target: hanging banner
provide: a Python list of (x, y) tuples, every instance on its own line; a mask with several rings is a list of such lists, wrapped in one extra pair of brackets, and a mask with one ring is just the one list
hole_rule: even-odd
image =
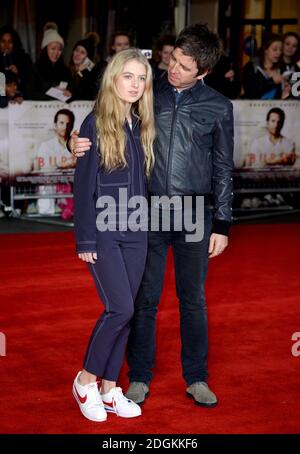
[(233, 102), (234, 107), (235, 135), (234, 160), (235, 164), (234, 180), (236, 189), (247, 189), (264, 188), (277, 189), (280, 193), (280, 187), (286, 188), (299, 186), (300, 176), (300, 130), (299, 125), (300, 105), (299, 101), (277, 100), (270, 101), (254, 100), (248, 101), (242, 100)]
[(15, 185), (27, 183), (34, 184), (51, 184), (72, 182), (73, 178), (76, 160), (66, 148), (66, 140), (74, 129), (78, 129), (86, 116), (92, 110), (94, 103), (90, 101), (79, 101), (67, 104), (55, 101), (45, 102), (25, 101), (20, 105), (10, 105), (8, 109), (9, 117), (9, 170), (10, 182)]
[[(79, 129), (82, 122), (88, 113), (93, 109), (94, 101), (78, 101), (68, 104), (57, 101), (41, 102), (25, 101), (20, 105), (11, 105), (7, 108), (0, 110), (0, 182), (6, 182), (8, 174), (11, 183), (15, 185), (27, 183), (34, 184), (46, 184), (67, 183), (73, 180), (75, 160), (66, 148), (65, 143), (67, 135), (74, 129)], [(262, 180), (267, 180), (267, 185), (275, 184), (279, 181), (288, 180), (292, 186), (299, 179), (300, 169), (300, 129), (297, 124), (300, 112), (300, 103), (296, 101), (233, 100), (235, 127), (235, 143), (234, 154), (236, 187), (241, 188), (254, 186)]]

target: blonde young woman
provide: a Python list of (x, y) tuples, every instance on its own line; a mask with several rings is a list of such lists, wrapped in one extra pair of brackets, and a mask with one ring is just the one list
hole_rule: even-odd
[[(131, 231), (117, 218), (116, 228), (110, 226), (106, 231), (95, 221), (101, 210), (98, 197), (111, 196), (119, 209), (119, 189), (127, 190), (128, 201), (133, 196), (146, 196), (147, 186), (146, 182), (154, 163), (153, 151), (154, 129), (151, 69), (146, 59), (138, 49), (127, 49), (116, 54), (106, 68), (94, 110), (84, 121), (81, 127), (80, 136), (90, 138), (91, 150), (78, 160), (74, 179), (75, 223), (76, 242), (78, 257), (87, 263), (96, 285), (98, 293), (104, 305), (104, 311), (97, 322), (89, 342), (82, 371), (78, 372), (73, 384), (73, 394), (84, 416), (92, 421), (106, 421), (108, 411), (127, 418), (141, 416), (141, 410), (138, 405), (124, 396), (121, 389), (116, 384), (123, 361), (123, 357), (129, 332), (129, 322), (133, 315), (135, 297), (141, 281), (145, 264), (147, 245), (147, 232), (141, 230)], [(102, 379), (100, 392), (97, 383), (97, 377)], [(127, 220), (131, 212), (126, 212)]]

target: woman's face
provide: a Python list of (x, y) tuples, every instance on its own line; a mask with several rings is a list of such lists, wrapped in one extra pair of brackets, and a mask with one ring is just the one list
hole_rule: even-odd
[(88, 55), (86, 50), (83, 46), (77, 45), (73, 52), (73, 61), (75, 65), (81, 65), (87, 56)]
[(161, 62), (167, 66), (169, 65), (171, 53), (173, 52), (174, 48), (174, 46), (170, 45), (164, 45), (162, 49), (163, 50), (159, 52), (159, 54), (161, 58)]
[(113, 51), (116, 53), (120, 52), (122, 50), (127, 49), (131, 46), (130, 45), (129, 37), (125, 35), (117, 35), (115, 38), (114, 43), (112, 46)]
[(134, 103), (140, 99), (144, 92), (146, 83), (147, 71), (145, 65), (136, 60), (130, 60), (124, 64), (123, 70), (116, 80), (116, 86), (118, 94), (121, 100), (125, 102), (130, 104)]
[(62, 47), (60, 43), (56, 42), (51, 42), (53, 43), (48, 44), (47, 49), (47, 54), (49, 59), (52, 63), (56, 63), (59, 59), (62, 53)]
[(283, 55), (286, 57), (293, 57), (297, 51), (298, 47), (298, 40), (293, 36), (287, 36), (284, 41), (283, 46)]
[(17, 92), (18, 89), (17, 84), (16, 82), (11, 82), (6, 84), (6, 96), (10, 97), (11, 98), (15, 96)]
[(6, 54), (10, 54), (13, 50), (13, 38), (11, 34), (9, 33), (5, 33), (1, 36), (0, 41), (0, 49), (1, 53)]
[(275, 41), (270, 44), (270, 45), (265, 51), (265, 58), (266, 58), (273, 64), (278, 63), (280, 59), (282, 52), (282, 42), (280, 41)]

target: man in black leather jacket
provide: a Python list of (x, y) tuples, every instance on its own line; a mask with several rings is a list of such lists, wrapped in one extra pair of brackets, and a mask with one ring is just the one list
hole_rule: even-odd
[[(204, 84), (202, 80), (218, 60), (221, 50), (219, 38), (202, 24), (183, 29), (177, 40), (172, 54), (167, 76), (156, 89), (155, 103), (156, 137), (155, 150), (155, 165), (149, 184), (149, 194), (156, 196), (191, 196), (195, 199), (199, 196), (205, 196), (204, 217), (204, 234), (201, 241), (186, 242), (186, 232), (184, 228), (180, 231), (148, 231), (148, 253), (145, 271), (136, 302), (127, 349), (130, 386), (125, 396), (141, 404), (148, 395), (155, 358), (155, 322), (157, 309), (161, 294), (167, 253), (169, 246), (173, 249), (176, 279), (176, 289), (180, 304), (180, 326), (182, 346), (181, 355), (183, 375), (187, 385), (187, 395), (193, 398), (197, 405), (212, 407), (217, 404), (217, 398), (207, 385), (208, 370), (207, 365), (208, 343), (206, 305), (204, 290), (208, 264), (208, 259), (221, 254), (228, 244), (228, 236), (231, 219), (233, 151), (233, 119), (231, 102), (222, 95)], [(77, 156), (90, 147), (83, 139), (78, 139), (70, 147)], [(207, 198), (211, 193), (213, 197), (213, 208)]]

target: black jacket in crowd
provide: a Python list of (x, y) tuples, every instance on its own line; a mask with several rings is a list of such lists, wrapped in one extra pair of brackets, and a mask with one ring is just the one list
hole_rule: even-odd
[(37, 100), (53, 100), (53, 98), (45, 94), (48, 89), (59, 85), (61, 81), (68, 83), (67, 89), (70, 90), (71, 77), (71, 73), (68, 67), (65, 65), (62, 57), (54, 64), (51, 62), (45, 52), (43, 52), (42, 56), (38, 59), (34, 66), (34, 70), (31, 75), (31, 77), (29, 89), (30, 99)]
[(275, 89), (275, 95), (274, 99), (281, 99), (281, 84), (276, 84), (271, 77), (266, 77), (263, 72), (260, 66), (254, 62), (250, 61), (243, 67), (242, 73), (242, 83), (244, 90), (244, 99), (261, 99), (268, 92)]
[(19, 80), (19, 86), (21, 91), (26, 99), (28, 99), (29, 95), (28, 91), (29, 79), (30, 76), (33, 71), (33, 64), (31, 59), (29, 55), (24, 50), (20, 38), (18, 34), (10, 25), (5, 25), (0, 28), (0, 37), (6, 33), (10, 33), (13, 38), (13, 49), (11, 53), (6, 55), (0, 54), (0, 72), (2, 72), (6, 69), (11, 65), (15, 65), (18, 71), (17, 75)]
[[(240, 78), (238, 72), (238, 68), (234, 66), (232, 60), (228, 57), (226, 55), (222, 55), (220, 59), (211, 72), (205, 78), (205, 84), (213, 88), (224, 95), (230, 99), (234, 99), (238, 98), (240, 94), (241, 86)], [(230, 70), (234, 70), (234, 76), (232, 81), (224, 76)]]

